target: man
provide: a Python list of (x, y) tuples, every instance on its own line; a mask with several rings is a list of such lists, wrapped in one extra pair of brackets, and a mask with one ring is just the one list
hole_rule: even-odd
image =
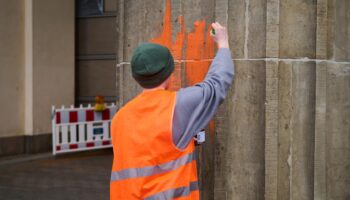
[(133, 55), (131, 63), (133, 77), (144, 89), (142, 93), (121, 108), (112, 120), (111, 128), (114, 157), (112, 169), (110, 188), (110, 199), (115, 200), (132, 200), (141, 199), (152, 200), (185, 199), (199, 199), (194, 142), (193, 137), (206, 126), (225, 97), (233, 78), (233, 64), (229, 47), (226, 28), (217, 23), (212, 24), (215, 33), (212, 37), (217, 44), (219, 49), (203, 82), (199, 83), (194, 86), (181, 89), (177, 92), (168, 91), (169, 78), (174, 68), (174, 62), (170, 51), (165, 47), (150, 43), (145, 43), (138, 46)]

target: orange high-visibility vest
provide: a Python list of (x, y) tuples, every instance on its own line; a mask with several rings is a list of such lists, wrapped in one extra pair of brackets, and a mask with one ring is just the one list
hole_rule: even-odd
[(176, 93), (164, 90), (156, 90), (142, 93), (118, 111), (112, 121), (111, 129), (114, 157), (111, 176), (110, 189), (110, 200), (138, 200), (143, 199), (147, 200), (190, 199), (199, 200), (199, 195), (197, 177), (194, 141), (190, 142), (186, 149), (182, 150), (178, 149), (174, 144), (172, 138), (172, 122), (176, 97)]

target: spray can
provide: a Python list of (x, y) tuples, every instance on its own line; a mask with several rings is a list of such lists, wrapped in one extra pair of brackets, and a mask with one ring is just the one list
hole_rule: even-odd
[(212, 36), (216, 35), (215, 34), (215, 29), (211, 29), (210, 34)]

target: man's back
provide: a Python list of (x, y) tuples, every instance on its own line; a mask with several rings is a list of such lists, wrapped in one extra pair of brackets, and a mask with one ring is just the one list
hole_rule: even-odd
[(113, 119), (111, 130), (114, 154), (110, 188), (111, 192), (111, 199), (125, 200), (140, 199), (155, 199), (159, 200), (178, 199), (199, 199), (193, 136), (206, 126), (225, 97), (233, 78), (233, 63), (229, 49), (227, 33), (226, 29), (217, 23), (213, 23), (216, 33), (212, 38), (217, 42), (219, 50), (203, 82), (199, 83), (194, 86), (185, 88), (177, 92), (165, 91), (168, 87), (170, 76), (174, 69), (174, 61), (169, 49), (163, 46), (151, 43), (144, 43), (138, 46), (134, 52), (131, 63), (133, 77), (145, 90), (120, 110)]
[(197, 199), (199, 198), (194, 147), (194, 143), (189, 144), (184, 150), (180, 150), (173, 144), (172, 137), (172, 121), (175, 105), (176, 97), (176, 93), (164, 90), (155, 90), (142, 93), (135, 98), (121, 109), (113, 119), (111, 127), (114, 156), (114, 160), (111, 179), (111, 199), (169, 199), (179, 197), (187, 197), (187, 199)]

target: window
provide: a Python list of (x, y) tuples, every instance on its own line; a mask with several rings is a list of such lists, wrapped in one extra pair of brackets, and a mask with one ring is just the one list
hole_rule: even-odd
[(102, 96), (105, 98), (105, 102), (114, 102), (117, 100), (116, 73), (116, 17), (117, 0), (76, 0), (76, 76), (75, 93), (76, 105), (83, 104), (94, 104), (96, 95)]
[(76, 10), (77, 16), (84, 16), (99, 15), (103, 15), (104, 11), (103, 7), (104, 1), (105, 0), (76, 0)]

